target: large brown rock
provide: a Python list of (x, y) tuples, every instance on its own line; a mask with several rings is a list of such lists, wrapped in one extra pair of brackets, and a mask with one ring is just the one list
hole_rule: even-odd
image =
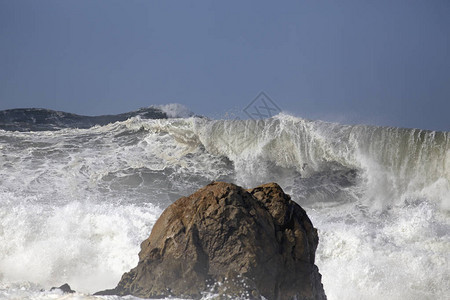
[(97, 293), (99, 294), (132, 295), (140, 297), (153, 298), (172, 296), (198, 298), (209, 292), (218, 294), (220, 299), (225, 296), (259, 299), (263, 296), (268, 299), (326, 299), (321, 282), (321, 276), (314, 262), (318, 239), (317, 231), (302, 208), (290, 199), (276, 183), (270, 183), (248, 190), (232, 184), (221, 182), (213, 182), (188, 197), (182, 197), (167, 208), (155, 224), (149, 238), (142, 243), (137, 266), (124, 275), (115, 289)]

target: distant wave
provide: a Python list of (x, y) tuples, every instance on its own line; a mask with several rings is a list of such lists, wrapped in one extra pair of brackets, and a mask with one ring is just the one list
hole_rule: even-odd
[(178, 118), (193, 116), (193, 113), (184, 106), (180, 104), (166, 104), (168, 105), (152, 106), (130, 112), (113, 115), (87, 116), (47, 109), (33, 108), (12, 109), (0, 111), (0, 129), (11, 131), (19, 131), (23, 132), (30, 131), (51, 131), (69, 128), (73, 128), (86, 129), (95, 126), (101, 126), (120, 121), (124, 121), (133, 117), (140, 117), (143, 119), (155, 119)]

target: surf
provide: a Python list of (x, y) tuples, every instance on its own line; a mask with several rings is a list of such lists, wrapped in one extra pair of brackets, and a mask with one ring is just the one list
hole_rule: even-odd
[(64, 128), (36, 131), (0, 130), (0, 290), (5, 296), (23, 293), (40, 297), (40, 289), (69, 282), (72, 288), (85, 295), (116, 285), (122, 274), (136, 264), (139, 243), (147, 237), (156, 219), (169, 204), (214, 180), (229, 181), (247, 188), (275, 180), (297, 202), (306, 209), (319, 233), (320, 240), (316, 261), (322, 273), (325, 291), (329, 299), (429, 299), (444, 298), (449, 293), (448, 252), (450, 248), (450, 154), (449, 133), (412, 129), (358, 125), (346, 125), (305, 119), (285, 114), (262, 120), (215, 120), (199, 117), (178, 107), (166, 107), (166, 118), (156, 119), (135, 115), (120, 121), (83, 128)]

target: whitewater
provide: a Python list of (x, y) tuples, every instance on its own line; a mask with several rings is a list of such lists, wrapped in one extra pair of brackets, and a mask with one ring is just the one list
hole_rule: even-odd
[[(155, 222), (164, 209), (176, 200), (215, 180), (231, 182), (249, 188), (265, 183), (275, 181), (305, 209), (318, 230), (320, 239), (316, 259), (328, 299), (448, 299), (450, 284), (449, 256), (450, 248), (450, 133), (411, 129), (357, 125), (345, 125), (304, 119), (281, 113), (273, 118), (261, 120), (214, 120), (197, 117), (147, 119), (137, 115), (122, 121), (84, 129), (64, 128), (58, 130), (20, 131), (0, 130), (0, 299), (55, 299), (60, 298), (99, 299), (91, 296), (94, 292), (115, 287), (123, 273), (137, 265), (140, 242), (147, 238)], [(78, 293), (73, 296), (63, 296), (59, 291), (47, 291), (66, 282)]]

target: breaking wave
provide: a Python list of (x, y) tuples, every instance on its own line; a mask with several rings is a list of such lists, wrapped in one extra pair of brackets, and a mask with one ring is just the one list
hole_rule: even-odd
[(443, 299), (449, 294), (450, 278), (448, 263), (450, 238), (450, 133), (398, 128), (357, 125), (351, 126), (307, 120), (284, 114), (263, 120), (212, 120), (194, 117), (179, 107), (171, 106), (160, 110), (167, 116), (182, 117), (174, 119), (149, 119), (138, 115), (116, 122), (83, 129), (65, 128), (54, 131), (0, 131), (0, 297), (22, 293), (36, 298), (43, 297), (40, 289), (69, 282), (73, 288), (85, 295), (115, 286), (123, 273), (136, 265), (140, 242), (147, 237), (154, 223), (164, 208), (181, 196), (189, 194), (213, 180), (224, 180), (250, 188), (274, 180), (301, 205), (305, 208), (319, 231), (320, 241), (316, 259), (328, 299)]

